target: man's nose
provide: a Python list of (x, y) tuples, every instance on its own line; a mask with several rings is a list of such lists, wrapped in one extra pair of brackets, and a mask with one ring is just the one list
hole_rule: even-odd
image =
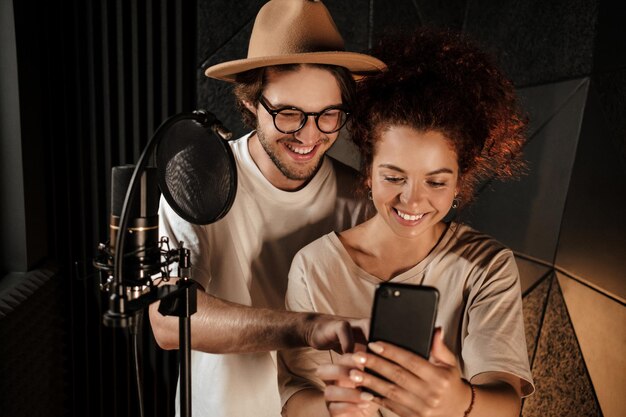
[(315, 117), (312, 115), (307, 115), (306, 117), (304, 126), (294, 134), (297, 139), (304, 144), (311, 145), (317, 143), (322, 133), (318, 128), (315, 121)]

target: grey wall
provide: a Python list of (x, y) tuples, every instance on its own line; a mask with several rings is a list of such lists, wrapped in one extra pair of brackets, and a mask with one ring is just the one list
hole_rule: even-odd
[[(463, 214), (463, 220), (501, 240), (516, 251), (522, 279), (527, 338), (537, 393), (524, 402), (523, 415), (623, 416), (624, 401), (620, 392), (626, 384), (624, 351), (626, 344), (626, 276), (626, 220), (623, 195), (626, 188), (626, 53), (626, 15), (609, 1), (591, 0), (516, 1), (452, 0), (447, 2), (416, 0), (326, 0), (327, 5), (345, 39), (348, 50), (364, 51), (387, 30), (406, 30), (427, 25), (451, 27), (468, 33), (496, 56), (500, 65), (514, 82), (530, 120), (529, 141), (525, 151), (530, 170), (521, 180), (510, 183), (487, 183), (475, 204)], [(228, 84), (203, 77), (203, 69), (217, 62), (245, 57), (248, 39), (256, 12), (265, 1), (235, 3), (225, 0), (199, 0), (198, 5), (198, 107), (208, 108), (238, 135), (245, 131), (234, 108)], [(358, 162), (351, 148), (342, 141), (332, 151), (336, 157), (354, 165)]]

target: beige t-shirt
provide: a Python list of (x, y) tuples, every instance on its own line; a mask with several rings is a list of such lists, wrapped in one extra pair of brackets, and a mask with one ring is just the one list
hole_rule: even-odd
[[(237, 194), (229, 213), (218, 222), (207, 225), (193, 225), (180, 218), (162, 198), (160, 210), (160, 232), (170, 237), (171, 246), (180, 241), (191, 251), (192, 278), (203, 286), (208, 293), (223, 299), (250, 306), (283, 309), (289, 266), (294, 255), (302, 247), (332, 230), (343, 230), (363, 221), (368, 203), (354, 198), (357, 177), (355, 171), (328, 157), (324, 158), (319, 170), (306, 186), (295, 192), (283, 191), (274, 187), (259, 170), (248, 151), (248, 134), (241, 139), (230, 142), (237, 165), (238, 185)], [(278, 417), (281, 409), (274, 352), (264, 352), (241, 354), (214, 354), (192, 351), (191, 362), (192, 388), (192, 407), (194, 415), (217, 417)]]
[[(455, 353), (463, 377), (469, 380), (484, 372), (495, 371), (510, 373), (520, 378), (522, 393), (525, 397), (534, 391), (529, 365), (524, 330), (519, 275), (512, 252), (493, 239), (462, 224), (451, 223), (441, 240), (426, 258), (409, 270), (392, 278), (390, 282), (429, 285), (437, 288), (440, 294), (436, 325), (443, 328), (445, 344)], [(297, 311), (312, 311), (356, 318), (370, 317), (375, 287), (381, 280), (363, 270), (355, 264), (334, 231), (322, 237), (301, 250), (294, 259), (290, 270), (286, 302), (287, 309)], [(314, 374), (320, 364), (332, 362), (337, 357), (335, 352), (305, 348), (278, 352), (285, 368), (281, 370), (279, 381), (283, 406), (293, 394), (301, 389), (315, 387), (323, 389), (324, 383)], [(385, 415), (395, 415), (385, 410)]]

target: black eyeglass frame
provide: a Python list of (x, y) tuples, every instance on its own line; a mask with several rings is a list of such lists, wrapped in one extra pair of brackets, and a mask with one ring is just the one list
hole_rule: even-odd
[[(306, 112), (297, 107), (291, 106), (286, 106), (275, 109), (270, 108), (264, 96), (260, 94), (258, 101), (263, 107), (272, 117), (275, 128), (282, 133), (289, 134), (297, 132), (305, 126), (310, 116), (314, 116), (315, 124), (318, 130), (323, 133), (328, 134), (337, 132), (346, 125), (351, 113), (341, 106), (330, 106), (319, 112)], [(276, 117), (282, 110), (289, 110), (298, 111), (305, 116), (302, 120), (300, 125), (297, 129), (285, 131), (278, 127), (276, 121)], [(346, 115), (343, 121), (336, 129), (329, 131), (322, 130), (319, 125), (319, 117), (329, 110), (340, 110)]]

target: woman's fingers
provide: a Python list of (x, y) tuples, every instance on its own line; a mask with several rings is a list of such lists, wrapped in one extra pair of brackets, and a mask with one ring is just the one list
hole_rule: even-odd
[(439, 365), (456, 366), (456, 358), (453, 352), (448, 349), (444, 342), (443, 337), (443, 333), (441, 328), (437, 328), (434, 335), (433, 340), (430, 359), (432, 363)]
[(364, 402), (366, 403), (370, 402), (373, 397), (366, 395), (358, 389), (354, 388), (342, 387), (336, 385), (326, 386), (324, 393), (325, 400), (331, 402), (339, 402), (360, 403)]
[(351, 367), (339, 365), (331, 364), (323, 364), (318, 367), (317, 372), (317, 376), (327, 385), (337, 385), (345, 387), (354, 387), (355, 385), (353, 381), (350, 378), (349, 374)]
[(371, 373), (353, 369), (350, 373), (351, 378), (354, 382), (362, 387), (366, 387), (378, 394), (381, 398), (377, 398), (376, 401), (386, 404), (387, 400), (391, 401), (415, 410), (420, 409), (424, 404), (424, 400), (413, 393), (417, 391), (422, 392), (424, 388), (416, 388), (424, 381), (402, 385), (392, 382), (371, 374)]
[(414, 353), (394, 345), (383, 342), (370, 343), (368, 347), (378, 355), (391, 361), (399, 365), (424, 380), (433, 380), (441, 377), (441, 372), (442, 368), (456, 368), (457, 363), (455, 355), (448, 349), (443, 340), (443, 334), (440, 327), (435, 332), (431, 349), (430, 360), (427, 360)]
[[(407, 350), (391, 344), (383, 342), (368, 343), (368, 346), (372, 352), (376, 353), (376, 355), (367, 355), (368, 363), (366, 366), (371, 368), (370, 361), (375, 360), (377, 355), (388, 360), (389, 361), (373, 362), (382, 368), (380, 370), (373, 368), (373, 369), (397, 383), (403, 383), (407, 375), (399, 370), (398, 368), (405, 370), (406, 372), (423, 380), (429, 380), (436, 376), (437, 368), (427, 360), (416, 354)], [(401, 380), (392, 379), (394, 375)], [(397, 364), (397, 367), (392, 366)]]
[(332, 416), (368, 416), (374, 414), (378, 409), (378, 405), (371, 401), (374, 398), (371, 394), (362, 392), (359, 389), (342, 387), (335, 385), (330, 385), (325, 388), (324, 397), (330, 412)]
[(416, 410), (411, 409), (403, 405), (385, 398), (379, 397), (372, 401), (380, 406), (389, 410), (400, 416), (416, 416)]

